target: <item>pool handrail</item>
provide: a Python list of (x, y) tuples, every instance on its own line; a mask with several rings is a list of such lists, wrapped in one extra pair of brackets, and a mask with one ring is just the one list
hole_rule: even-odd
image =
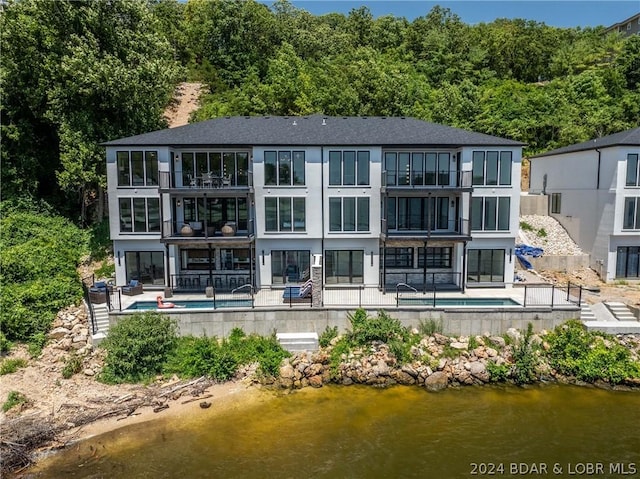
[(401, 286), (409, 289), (415, 292), (416, 294), (419, 291), (415, 288), (406, 283), (401, 282), (396, 284), (396, 307), (399, 307), (399, 289)]
[(251, 296), (251, 307), (253, 308), (255, 307), (254, 296), (254, 288), (252, 284), (248, 283), (233, 289), (230, 294), (234, 294), (239, 291), (243, 289), (249, 288), (249, 292)]

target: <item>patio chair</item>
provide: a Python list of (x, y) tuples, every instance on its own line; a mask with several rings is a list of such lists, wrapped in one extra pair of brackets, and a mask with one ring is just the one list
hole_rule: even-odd
[(110, 293), (109, 288), (105, 282), (95, 282), (89, 289), (89, 298), (91, 303), (95, 304), (99, 304), (107, 302), (107, 295)]
[(143, 288), (142, 284), (140, 284), (138, 280), (131, 280), (128, 285), (122, 287), (122, 294), (130, 296), (141, 294), (143, 293)]

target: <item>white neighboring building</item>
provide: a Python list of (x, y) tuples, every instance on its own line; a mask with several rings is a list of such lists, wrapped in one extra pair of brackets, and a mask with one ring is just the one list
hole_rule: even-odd
[(608, 136), (550, 151), (531, 158), (530, 193), (550, 195), (549, 213), (562, 224), (576, 243), (586, 252), (590, 252), (590, 265), (606, 281), (618, 279), (640, 279), (640, 127)]
[(307, 279), (312, 255), (322, 255), (324, 287), (362, 286), (395, 289), (397, 283), (407, 283), (420, 290), (434, 288), (463, 290), (467, 287), (511, 285), (514, 272), (514, 248), (518, 227), (522, 143), (409, 118), (371, 117), (330, 117), (314, 115), (306, 117), (243, 117), (221, 118), (107, 142), (106, 146), (110, 223), (116, 261), (116, 279), (118, 286), (137, 278), (148, 288), (171, 288), (177, 291), (203, 291), (209, 284), (226, 291), (248, 283), (258, 288), (275, 288)]

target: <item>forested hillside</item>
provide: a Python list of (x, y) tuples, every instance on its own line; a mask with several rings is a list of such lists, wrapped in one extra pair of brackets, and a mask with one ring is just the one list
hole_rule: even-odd
[(178, 0), (96, 0), (89, 2), (54, 0), (11, 0), (0, 17), (2, 57), (2, 185), (4, 198), (26, 195), (46, 199), (75, 221), (86, 224), (100, 219), (104, 213), (105, 161), (100, 142), (164, 127), (162, 113), (178, 80), (203, 80), (212, 92), (204, 98), (195, 120), (231, 115), (301, 115), (320, 112), (329, 115), (405, 115), (520, 140), (529, 145), (525, 153), (530, 154), (640, 125), (640, 36), (604, 35), (604, 29), (561, 29), (530, 21), (499, 19), (489, 24), (467, 25), (450, 11), (436, 6), (412, 21), (388, 16), (376, 18), (364, 7), (347, 14), (316, 16), (280, 0), (270, 7), (253, 1)]

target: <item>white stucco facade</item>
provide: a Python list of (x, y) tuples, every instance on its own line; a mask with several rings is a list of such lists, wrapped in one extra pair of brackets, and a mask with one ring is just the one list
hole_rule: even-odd
[(211, 145), (181, 140), (171, 144), (137, 144), (134, 136), (132, 142), (106, 146), (110, 225), (116, 261), (116, 283), (121, 286), (136, 278), (148, 288), (203, 291), (208, 285), (228, 291), (249, 283), (256, 288), (279, 288), (308, 279), (311, 260), (316, 254), (323, 257), (323, 288), (364, 287), (390, 288), (401, 282), (420, 288), (438, 287), (460, 289), (477, 286), (511, 286), (514, 273), (514, 248), (517, 235), (520, 194), (521, 144), (488, 136), (491, 144), (448, 145), (449, 140), (440, 138), (436, 144), (426, 136), (420, 144), (333, 143), (323, 138), (322, 144), (279, 141), (261, 144), (233, 144), (211, 137)]
[(637, 145), (617, 145), (597, 148), (597, 142), (593, 148), (544, 156), (531, 159), (530, 194), (549, 194), (551, 201), (549, 214), (559, 221), (582, 250), (590, 254), (590, 265), (606, 282), (618, 279), (634, 279), (638, 277), (637, 260), (624, 265), (618, 263), (618, 255), (630, 253), (637, 255), (636, 248), (640, 246), (640, 224), (625, 218), (625, 214), (637, 214), (637, 210), (629, 211), (628, 201), (637, 202), (640, 195), (640, 186), (637, 181), (627, 181), (627, 175), (633, 176), (629, 169), (637, 168), (637, 159), (640, 149)]

